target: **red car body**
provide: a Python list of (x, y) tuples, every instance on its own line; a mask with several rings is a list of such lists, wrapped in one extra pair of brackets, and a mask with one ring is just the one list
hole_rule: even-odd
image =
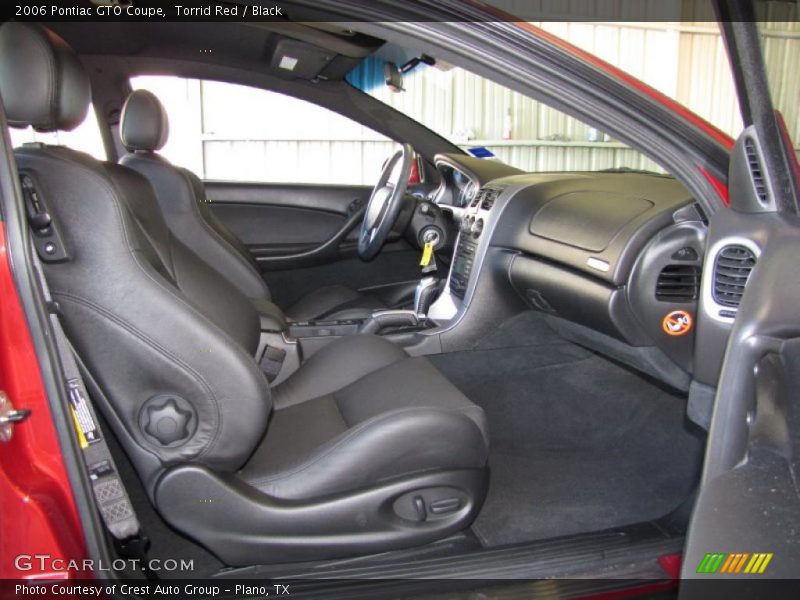
[(45, 554), (55, 559), (80, 560), (86, 556), (83, 531), (41, 377), (40, 367), (17, 291), (6, 243), (5, 226), (0, 222), (0, 388), (13, 400), (15, 407), (31, 409), (31, 415), (25, 422), (14, 427), (13, 437), (3, 447), (0, 453), (0, 557), (0, 579), (67, 577), (68, 571), (51, 571), (33, 559), (30, 570), (20, 571), (15, 566), (15, 556)]

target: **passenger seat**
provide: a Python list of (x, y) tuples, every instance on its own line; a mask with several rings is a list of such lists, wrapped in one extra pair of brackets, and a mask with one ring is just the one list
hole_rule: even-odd
[[(479, 510), (487, 488), (488, 434), (484, 412), (470, 401), (423, 357), (414, 358), (382, 337), (353, 335), (327, 345), (272, 391), (254, 358), (260, 335), (258, 315), (240, 290), (201, 260), (168, 230), (148, 181), (136, 171), (60, 146), (29, 144), (14, 151), (19, 171), (52, 219), (47, 235), (57, 231), (60, 257), (40, 254), (53, 298), (58, 302), (66, 333), (104, 394), (93, 397), (134, 465), (156, 509), (173, 528), (196, 540), (229, 565), (323, 559), (380, 552), (428, 543), (469, 526)], [(0, 27), (0, 90), (10, 125), (46, 131), (71, 130), (83, 121), (90, 103), (89, 78), (70, 47), (51, 31), (32, 24), (9, 21)], [(162, 137), (153, 130), (150, 140)]]
[[(167, 142), (169, 127), (166, 111), (157, 97), (147, 90), (135, 90), (128, 97), (122, 111), (119, 136), (129, 153), (121, 158), (120, 163), (139, 172), (150, 181), (169, 227), (177, 238), (258, 305), (271, 300), (271, 294), (252, 255), (239, 238), (217, 218), (207, 203), (205, 189), (201, 180), (191, 171), (173, 165), (158, 152)], [(340, 316), (344, 318), (367, 317), (375, 310), (388, 308), (377, 296), (360, 292), (343, 285), (332, 285), (317, 289), (287, 307), (281, 307), (288, 318), (299, 321), (320, 319), (333, 320)]]

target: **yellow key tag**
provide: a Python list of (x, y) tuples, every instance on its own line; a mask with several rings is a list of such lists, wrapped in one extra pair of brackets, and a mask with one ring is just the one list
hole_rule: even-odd
[(427, 267), (430, 263), (433, 255), (433, 245), (430, 243), (425, 243), (423, 250), (421, 259), (419, 264), (423, 267)]

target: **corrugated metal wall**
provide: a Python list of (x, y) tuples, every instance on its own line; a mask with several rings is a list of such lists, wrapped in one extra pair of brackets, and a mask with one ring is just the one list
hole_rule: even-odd
[[(586, 125), (553, 109), (470, 74), (459, 70), (432, 77), (412, 77), (407, 92), (398, 95), (385, 91), (378, 92), (381, 99), (408, 113), (451, 139), (468, 129), (473, 136), (468, 145), (486, 145), (503, 160), (527, 170), (597, 169), (618, 166), (658, 169), (654, 162), (618, 143), (587, 142), (595, 134)], [(727, 57), (716, 24), (699, 22), (601, 23), (540, 22), (536, 24), (630, 73), (683, 104), (734, 137), (742, 128)], [(776, 105), (782, 112), (797, 147), (800, 142), (800, 22), (764, 23), (765, 58)], [(436, 103), (418, 103), (417, 98), (437, 95), (427, 89), (449, 87), (455, 107)], [(513, 140), (502, 140), (503, 120), (508, 110), (511, 115)], [(686, 7), (692, 8), (694, 18), (700, 3), (689, 2)], [(697, 17), (709, 18), (704, 12)], [(443, 81), (450, 74), (452, 81)]]
[(203, 106), (201, 139), (203, 168), (206, 178), (254, 181), (363, 184), (374, 184), (384, 160), (393, 150), (394, 142), (367, 128), (335, 113), (309, 103), (275, 93), (215, 82), (202, 82), (194, 93), (199, 94), (198, 103)]

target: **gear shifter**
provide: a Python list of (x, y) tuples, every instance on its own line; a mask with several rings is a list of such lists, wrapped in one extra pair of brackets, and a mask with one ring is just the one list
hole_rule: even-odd
[(433, 276), (427, 276), (422, 278), (416, 287), (413, 310), (379, 310), (372, 313), (371, 317), (364, 322), (359, 329), (359, 333), (367, 333), (376, 334), (391, 328), (425, 327), (427, 312), (434, 300), (438, 292), (440, 279)]
[(434, 301), (439, 288), (439, 278), (432, 276), (426, 276), (421, 279), (416, 288), (414, 299), (414, 312), (418, 318), (423, 319), (426, 317), (428, 310)]

